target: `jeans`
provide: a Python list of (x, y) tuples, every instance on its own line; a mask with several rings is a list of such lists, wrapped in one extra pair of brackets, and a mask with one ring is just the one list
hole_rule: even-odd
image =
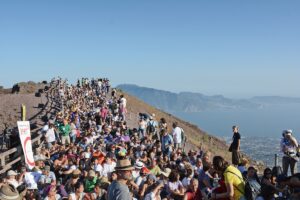
[(283, 175), (284, 173), (287, 177), (288, 172), (288, 168), (290, 167), (291, 175), (295, 174), (297, 171), (297, 161), (294, 159), (288, 156), (283, 156), (282, 161)]

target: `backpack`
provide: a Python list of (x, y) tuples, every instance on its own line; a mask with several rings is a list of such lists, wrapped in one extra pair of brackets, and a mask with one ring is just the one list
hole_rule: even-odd
[(154, 122), (153, 120), (151, 124), (151, 121), (150, 121), (147, 127), (148, 133), (154, 133), (156, 129), (155, 130)]
[(181, 128), (180, 127), (181, 131), (181, 139), (183, 143), (187, 141), (185, 140), (188, 138), (186, 138), (184, 130)]
[(261, 185), (255, 180), (247, 181), (245, 185), (245, 198), (248, 200), (255, 200), (257, 196), (261, 193)]

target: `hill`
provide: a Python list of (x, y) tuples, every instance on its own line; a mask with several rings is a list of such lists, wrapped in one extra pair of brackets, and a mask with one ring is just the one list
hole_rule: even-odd
[(201, 146), (203, 150), (208, 150), (214, 155), (220, 155), (224, 157), (228, 160), (231, 160), (231, 155), (228, 151), (228, 147), (225, 141), (210, 135), (204, 131), (198, 128), (197, 126), (190, 123), (182, 120), (172, 115), (154, 107), (135, 97), (120, 90), (121, 93), (126, 97), (128, 106), (127, 105), (128, 112), (126, 121), (130, 127), (136, 127), (138, 122), (138, 113), (154, 113), (158, 121), (162, 117), (167, 120), (170, 131), (172, 122), (176, 121), (180, 124), (178, 125), (183, 128), (187, 137), (187, 141), (186, 148), (187, 150), (192, 149), (198, 150)]
[(39, 89), (43, 89), (47, 84), (40, 83), (36, 83), (29, 81), (30, 82), (25, 82), (14, 84), (19, 86), (19, 92), (12, 93), (13, 89), (11, 88), (4, 89), (3, 87), (0, 87), (0, 132), (1, 134), (4, 128), (4, 124), (7, 124), (11, 128), (16, 126), (17, 121), (21, 119), (21, 106), (23, 103), (26, 107), (26, 114), (28, 119), (34, 116), (39, 113), (41, 109), (38, 104), (43, 104), (46, 102), (46, 98), (44, 94), (41, 94), (41, 97), (36, 97), (35, 94)]
[(206, 110), (230, 109), (247, 108), (249, 109), (258, 108), (262, 105), (261, 104), (247, 100), (238, 100), (226, 98), (221, 95), (207, 96), (200, 93), (185, 92), (175, 93), (170, 92), (151, 88), (136, 86), (138, 85), (123, 84), (116, 87), (119, 88), (128, 93), (141, 99), (151, 105), (166, 111), (169, 112), (200, 112)]

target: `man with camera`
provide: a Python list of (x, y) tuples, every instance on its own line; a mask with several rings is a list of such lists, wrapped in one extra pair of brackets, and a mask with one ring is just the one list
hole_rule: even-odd
[(297, 154), (298, 146), (298, 142), (292, 134), (292, 130), (284, 130), (282, 134), (283, 137), (281, 141), (281, 150), (284, 154), (282, 161), (283, 174), (287, 176), (288, 170), (289, 166), (290, 167), (291, 175), (295, 175), (296, 165), (299, 160), (298, 153)]

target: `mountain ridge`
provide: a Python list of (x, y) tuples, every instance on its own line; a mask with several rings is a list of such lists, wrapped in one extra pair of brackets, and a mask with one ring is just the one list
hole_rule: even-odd
[(252, 102), (246, 99), (238, 99), (238, 100), (227, 98), (222, 95), (218, 95), (208, 96), (200, 93), (190, 92), (182, 92), (176, 93), (157, 89), (145, 87), (141, 87), (137, 85), (131, 84), (121, 84), (116, 87), (132, 95), (136, 96), (141, 99), (147, 103), (168, 112), (180, 111), (187, 112), (199, 112), (212, 109), (225, 109), (248, 108), (252, 109), (255, 108), (260, 108), (262, 104), (258, 103)]

